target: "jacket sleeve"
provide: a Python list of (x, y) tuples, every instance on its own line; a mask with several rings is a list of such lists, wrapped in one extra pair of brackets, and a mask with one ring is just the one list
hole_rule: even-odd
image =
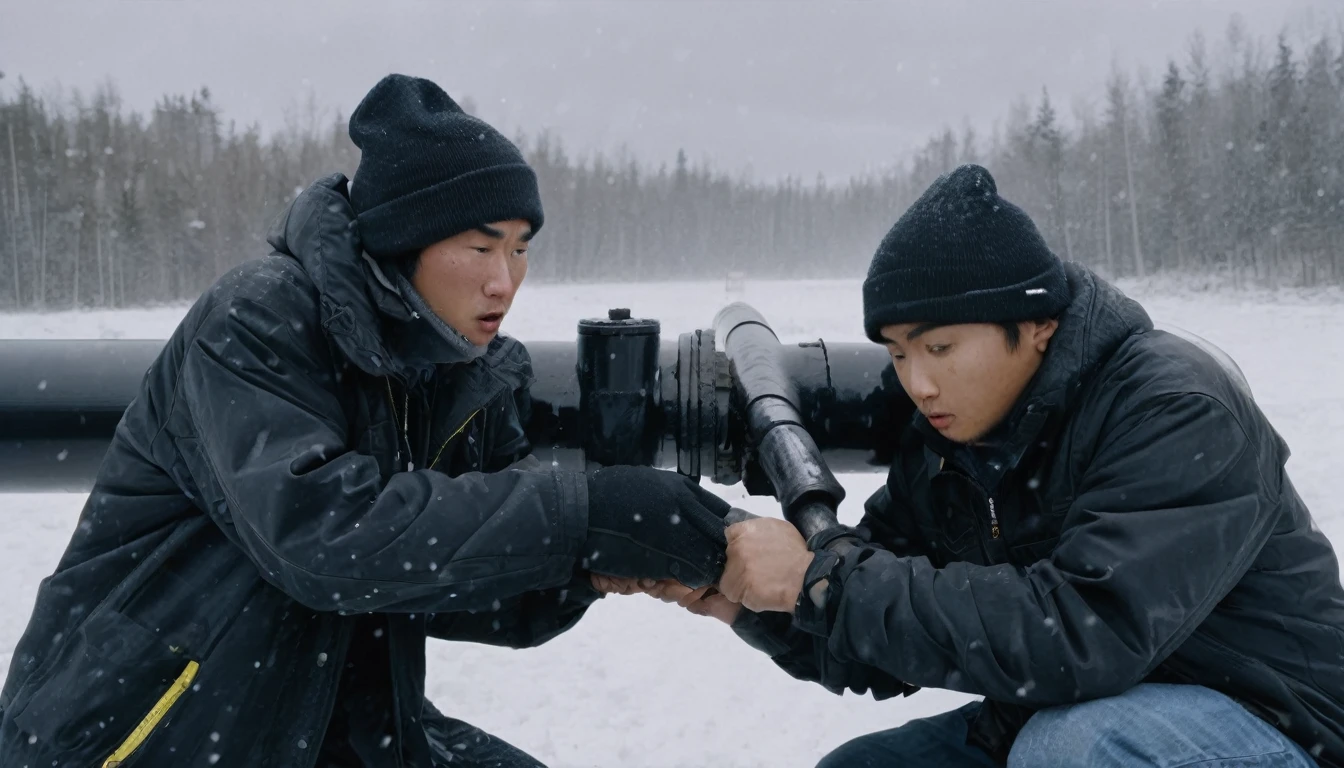
[(1192, 633), (1242, 576), (1272, 531), (1276, 508), (1271, 499), (1273, 484), (1262, 476), (1259, 455), (1238, 420), (1222, 403), (1203, 394), (1179, 394), (1150, 399), (1131, 410), (1099, 443), (1065, 519), (1062, 535), (1050, 557), (1027, 567), (956, 564), (936, 570), (925, 557), (900, 557), (871, 547), (852, 551), (829, 570), (829, 590), (823, 606), (801, 599), (794, 624), (824, 639), (835, 657), (872, 666), (915, 685), (952, 689), (1039, 708), (1120, 693), (1141, 681)]
[(433, 615), (428, 622), (428, 633), (430, 637), (446, 640), (473, 642), (512, 648), (536, 647), (560, 635), (574, 626), (592, 603), (601, 598), (601, 594), (591, 587), (587, 573), (574, 576), (567, 586), (524, 593), (494, 604), (484, 611), (458, 611)]
[[(852, 660), (842, 660), (830, 652), (826, 639), (794, 627), (790, 614), (769, 612), (757, 613), (743, 607), (731, 628), (740, 639), (769, 656), (780, 668), (796, 679), (818, 683), (833, 693), (843, 694), (846, 689), (858, 694), (872, 693), (878, 701), (897, 695), (910, 695), (918, 690), (876, 667)], [(865, 513), (856, 531), (859, 537), (894, 554), (903, 554), (911, 542), (892, 522), (901, 519), (893, 514), (891, 494), (885, 485), (865, 502)]]
[(775, 664), (795, 679), (817, 683), (838, 696), (847, 690), (859, 695), (871, 693), (876, 700), (883, 700), (898, 695), (912, 695), (919, 687), (907, 684), (878, 668), (864, 663), (841, 659), (831, 653), (825, 640), (792, 626), (792, 618), (788, 613), (754, 612), (743, 607), (732, 627), (736, 635), (749, 645), (767, 654)]
[[(601, 595), (591, 585), (589, 574), (578, 573), (565, 587), (527, 592), (494, 604), (487, 611), (458, 611), (433, 615), (426, 626), (429, 636), (445, 640), (473, 642), (512, 648), (528, 648), (540, 645), (572, 628)], [(493, 417), (496, 428), (486, 467), (488, 471), (516, 470), (543, 471), (541, 463), (531, 452), (531, 446), (522, 425), (527, 421), (531, 395), (525, 385), (516, 390), (513, 397), (501, 400)]]
[(179, 437), (179, 447), (208, 500), (207, 508), (274, 586), (314, 610), (357, 612), (482, 610), (524, 592), (561, 586), (571, 579), (586, 529), (586, 484), (581, 473), (509, 471), (451, 476), (431, 470), (397, 473), (384, 483), (375, 457), (354, 452), (327, 345), (315, 323), (295, 324), (254, 301), (235, 299), (214, 309), (203, 321), (183, 356), (175, 404), (185, 409), (193, 434)]

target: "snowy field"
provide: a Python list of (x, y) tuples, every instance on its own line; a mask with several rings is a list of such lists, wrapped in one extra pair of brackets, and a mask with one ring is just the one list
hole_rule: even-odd
[[(809, 766), (841, 741), (960, 705), (967, 696), (926, 690), (910, 698), (879, 702), (851, 695), (836, 697), (816, 686), (792, 681), (763, 656), (737, 641), (726, 627), (641, 596), (609, 598), (597, 604), (578, 627), (542, 648), (523, 651), (430, 642), (428, 693), (443, 711), (480, 726), (558, 766)], [(1206, 337), (1231, 354), (1245, 371), (1260, 403), (1295, 452), (1289, 470), (1324, 531), (1344, 548), (1344, 510), (1333, 487), (1344, 446), (1344, 305), (1337, 294), (1205, 294), (1131, 286), (1159, 324), (1174, 324)], [(603, 315), (608, 307), (631, 307), (637, 316), (660, 318), (666, 337), (711, 324), (715, 311), (729, 300), (744, 299), (760, 309), (786, 342), (820, 337), (836, 341), (862, 341), (858, 283), (837, 282), (754, 282), (740, 295), (726, 295), (723, 284), (525, 286), (504, 330), (524, 340), (569, 340), (578, 318)], [(0, 668), (7, 668), (11, 651), (29, 615), (38, 581), (53, 569), (76, 521), (83, 497), (70, 495), (0, 495)], [(0, 316), (0, 338), (166, 338), (185, 307), (138, 311)], [(852, 523), (866, 497), (883, 479), (878, 474), (842, 477), (850, 494), (841, 518)], [(715, 487), (726, 498), (759, 514), (774, 512), (771, 499), (744, 499), (742, 489)]]

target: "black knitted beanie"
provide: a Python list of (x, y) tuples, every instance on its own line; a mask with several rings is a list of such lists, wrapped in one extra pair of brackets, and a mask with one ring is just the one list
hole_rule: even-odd
[(900, 218), (880, 243), (863, 286), (864, 326), (869, 339), (882, 344), (881, 329), (891, 324), (922, 323), (954, 324), (1011, 322), (1053, 317), (1069, 305), (1071, 295), (1061, 260), (1050, 250), (1027, 213), (1000, 197), (990, 172), (977, 165), (964, 165), (938, 179)]
[(484, 224), (515, 219), (528, 220), (535, 234), (544, 221), (536, 176), (516, 146), (484, 121), (467, 114), (438, 86), (429, 80), (393, 74), (380, 81), (365, 97), (350, 118), (349, 133), (362, 153), (350, 192), (365, 250), (376, 258), (414, 253), (446, 238)]

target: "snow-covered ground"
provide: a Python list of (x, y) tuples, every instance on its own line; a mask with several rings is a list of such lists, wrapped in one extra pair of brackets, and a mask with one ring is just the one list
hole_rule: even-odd
[[(878, 702), (854, 696), (836, 697), (818, 687), (793, 681), (714, 622), (638, 596), (603, 600), (574, 630), (539, 649), (516, 651), (432, 641), (429, 651), (429, 693), (443, 711), (477, 724), (556, 766), (808, 766), (845, 739), (955, 707), (968, 697), (928, 690), (909, 698)], [(1337, 295), (1215, 294), (1162, 290), (1145, 285), (1133, 291), (1160, 324), (1175, 324), (1217, 343), (1240, 363), (1261, 404), (1295, 452), (1289, 470), (1324, 532), (1344, 547), (1344, 509), (1331, 485), (1344, 449), (1344, 308)], [(861, 340), (859, 284), (848, 281), (749, 282), (743, 294), (727, 294), (722, 283), (639, 285), (525, 286), (504, 329), (524, 340), (572, 340), (577, 318), (603, 315), (608, 307), (631, 307), (635, 315), (660, 318), (666, 336), (711, 324), (715, 311), (729, 300), (743, 299), (760, 309), (784, 339)], [(83, 497), (72, 495), (0, 495), (0, 663), (3, 669), (29, 615), (38, 581), (53, 569), (75, 524)], [(0, 316), (0, 338), (162, 338), (168, 335), (186, 307), (147, 310)], [(841, 516), (850, 522), (881, 476), (844, 476), (850, 497)], [(757, 513), (773, 513), (771, 499), (744, 499), (740, 487), (717, 488), (726, 498)]]

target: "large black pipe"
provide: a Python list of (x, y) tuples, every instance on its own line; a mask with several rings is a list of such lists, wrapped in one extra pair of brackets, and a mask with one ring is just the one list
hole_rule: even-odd
[(162, 341), (20, 341), (0, 340), (0, 491), (87, 491), (121, 415), (137, 392), (147, 368), (163, 347)]
[[(138, 391), (145, 372), (163, 347), (162, 340), (0, 340), (0, 492), (87, 492), (122, 414)], [(901, 393), (884, 350), (872, 344), (832, 344), (816, 341), (778, 346), (776, 362), (791, 383), (801, 424), (834, 472), (876, 472), (890, 461), (890, 438), (912, 409)], [(677, 344), (663, 343), (657, 352), (656, 397), (644, 402), (652, 412), (645, 422), (646, 437), (638, 462), (727, 483), (737, 482), (743, 467), (742, 447), (731, 438), (728, 398), (731, 382), (723, 352), (715, 350), (713, 330), (682, 334)], [(585, 467), (585, 443), (591, 449), (594, 439), (586, 430), (581, 398), (578, 349), (575, 342), (527, 342), (534, 366), (533, 407), (527, 429), (540, 458), (566, 468), (581, 469)], [(637, 348), (644, 351), (635, 368), (648, 373), (648, 339)], [(620, 387), (628, 373), (606, 372)]]
[[(608, 366), (589, 383), (589, 392), (632, 391), (630, 383), (653, 375), (655, 383), (640, 396), (642, 429), (592, 429), (601, 419), (585, 419), (580, 382), (581, 359), (575, 342), (528, 342), (534, 365), (533, 406), (527, 429), (539, 457), (563, 468), (583, 469), (587, 464), (586, 450), (624, 435), (637, 441), (640, 448), (625, 455), (611, 452), (596, 457), (606, 461), (627, 460), (729, 483), (745, 480), (751, 492), (772, 492), (747, 431), (750, 422), (741, 418), (742, 403), (729, 404), (735, 382), (725, 353), (715, 349), (715, 331), (703, 330), (682, 334), (677, 343), (657, 345), (646, 335), (606, 351), (608, 363), (590, 353), (590, 367)], [(87, 492), (123, 412), (137, 394), (145, 372), (164, 346), (162, 340), (0, 340), (0, 492)], [(914, 409), (900, 389), (885, 351), (876, 345), (816, 341), (780, 345), (763, 324), (753, 321), (731, 332), (724, 326), (718, 336), (732, 335), (731, 349), (753, 337), (771, 351), (765, 368), (777, 381), (782, 370), (782, 396), (798, 414), (789, 416), (815, 444), (832, 473), (877, 471), (889, 464), (895, 435)], [(1197, 344), (1222, 364), (1243, 388), (1246, 382), (1233, 362), (1217, 347), (1180, 329), (1167, 328)], [(814, 478), (815, 466), (784, 485), (786, 498)], [(628, 410), (629, 398), (604, 395), (597, 400)], [(741, 382), (745, 391), (759, 391), (762, 383), (754, 373)], [(736, 375), (755, 369), (738, 364)], [(648, 360), (656, 352), (656, 369)]]

